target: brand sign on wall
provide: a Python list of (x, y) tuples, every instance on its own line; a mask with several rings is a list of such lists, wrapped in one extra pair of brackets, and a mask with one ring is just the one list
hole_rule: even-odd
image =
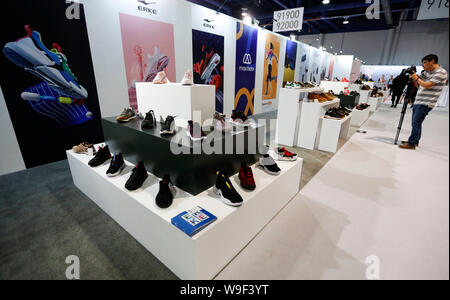
[(237, 22), (236, 39), (236, 63), (235, 100), (234, 107), (248, 115), (253, 115), (254, 113), (255, 79), (256, 73), (257, 49), (258, 30), (251, 26), (246, 25), (240, 22)]
[(449, 0), (422, 0), (419, 13), (417, 19), (418, 20), (430, 19), (449, 18)]

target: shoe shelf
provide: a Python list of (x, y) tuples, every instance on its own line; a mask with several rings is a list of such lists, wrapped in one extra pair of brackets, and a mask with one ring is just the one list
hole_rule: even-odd
[(353, 112), (349, 114), (349, 115), (342, 119), (333, 119), (329, 118), (321, 117), (319, 127), (319, 136), (317, 140), (317, 149), (328, 152), (336, 153), (338, 144), (340, 138), (345, 139), (348, 137), (349, 130)]
[(301, 105), (299, 127), (296, 140), (296, 146), (312, 150), (316, 149), (316, 142), (319, 130), (319, 124), (320, 120), (325, 114), (328, 109), (334, 107), (339, 107), (340, 101), (339, 97), (333, 100), (320, 103), (316, 100), (313, 102), (307, 102), (303, 101)]
[[(90, 156), (77, 154), (70, 150), (66, 153), (75, 186), (79, 189), (182, 280), (213, 279), (299, 191), (299, 187), (303, 161), (299, 158), (296, 162), (281, 161), (276, 163), (282, 170), (279, 176), (269, 175), (256, 165), (252, 167), (257, 187), (255, 191), (249, 192), (242, 189), (239, 184), (238, 174), (229, 178), (244, 200), (243, 206), (237, 208), (225, 205), (210, 187), (196, 197), (178, 188), (173, 204), (168, 209), (160, 209), (154, 202), (159, 189), (160, 178), (150, 174), (140, 189), (132, 192), (125, 189), (125, 183), (130, 175), (133, 165), (126, 160), (127, 166), (120, 176), (111, 178), (106, 175), (109, 162), (96, 168), (88, 167)], [(171, 219), (179, 213), (200, 206), (216, 216), (218, 220), (191, 238), (172, 224)]]
[(370, 106), (369, 108), (371, 112), (375, 112), (378, 109), (382, 102), (383, 98), (381, 97), (369, 97), (367, 102)]
[[(182, 127), (187, 128), (187, 120), (193, 120), (202, 124), (207, 120), (212, 118), (215, 112), (215, 87), (211, 85), (200, 85), (184, 86), (178, 83), (156, 84), (144, 82), (140, 83), (136, 83), (136, 89), (138, 108), (140, 112), (145, 113), (152, 109), (155, 113), (157, 120), (159, 120), (161, 115), (164, 119), (169, 115), (176, 116), (175, 121), (176, 125)], [(202, 112), (195, 116), (194, 112)]]
[(352, 116), (350, 124), (352, 126), (360, 127), (361, 126), (366, 122), (370, 115), (370, 107), (367, 108), (363, 110), (353, 109), (352, 114)]

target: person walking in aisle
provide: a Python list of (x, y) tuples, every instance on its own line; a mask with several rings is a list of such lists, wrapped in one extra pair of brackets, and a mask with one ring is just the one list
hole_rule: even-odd
[(407, 85), (409, 78), (407, 74), (406, 73), (406, 69), (403, 69), (400, 75), (397, 76), (393, 81), (393, 89), (392, 102), (391, 109), (392, 107), (396, 108), (399, 102), (404, 90), (406, 85)]
[(389, 96), (391, 96), (392, 95), (393, 83), (394, 78), (392, 74), (389, 79), (387, 84), (389, 91)]
[(412, 125), (412, 131), (411, 135), (407, 141), (403, 141), (399, 147), (403, 149), (416, 149), (421, 138), (422, 130), (422, 125), (429, 112), (435, 107), (445, 85), (448, 79), (448, 75), (447, 71), (438, 65), (438, 56), (431, 54), (422, 59), (422, 64), (424, 71), (419, 77), (414, 71), (410, 76), (414, 83), (418, 84), (419, 88), (413, 108)]

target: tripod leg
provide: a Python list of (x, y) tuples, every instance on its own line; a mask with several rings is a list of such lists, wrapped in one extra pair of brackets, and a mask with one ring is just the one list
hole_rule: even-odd
[(407, 101), (404, 101), (403, 104), (401, 115), (401, 117), (399, 123), (395, 140), (394, 144), (397, 145), (398, 145), (398, 141), (404, 119), (407, 109), (407, 105), (408, 105)]

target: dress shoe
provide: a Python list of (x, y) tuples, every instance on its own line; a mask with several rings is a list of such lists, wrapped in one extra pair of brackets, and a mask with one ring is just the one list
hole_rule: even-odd
[[(408, 144), (408, 141), (403, 141), (400, 143), (404, 144)], [(418, 143), (414, 146), (418, 147), (419, 145), (419, 143)]]
[(399, 148), (403, 149), (407, 149), (414, 150), (416, 149), (416, 146), (415, 145), (411, 145), (408, 143), (404, 144), (399, 145)]

